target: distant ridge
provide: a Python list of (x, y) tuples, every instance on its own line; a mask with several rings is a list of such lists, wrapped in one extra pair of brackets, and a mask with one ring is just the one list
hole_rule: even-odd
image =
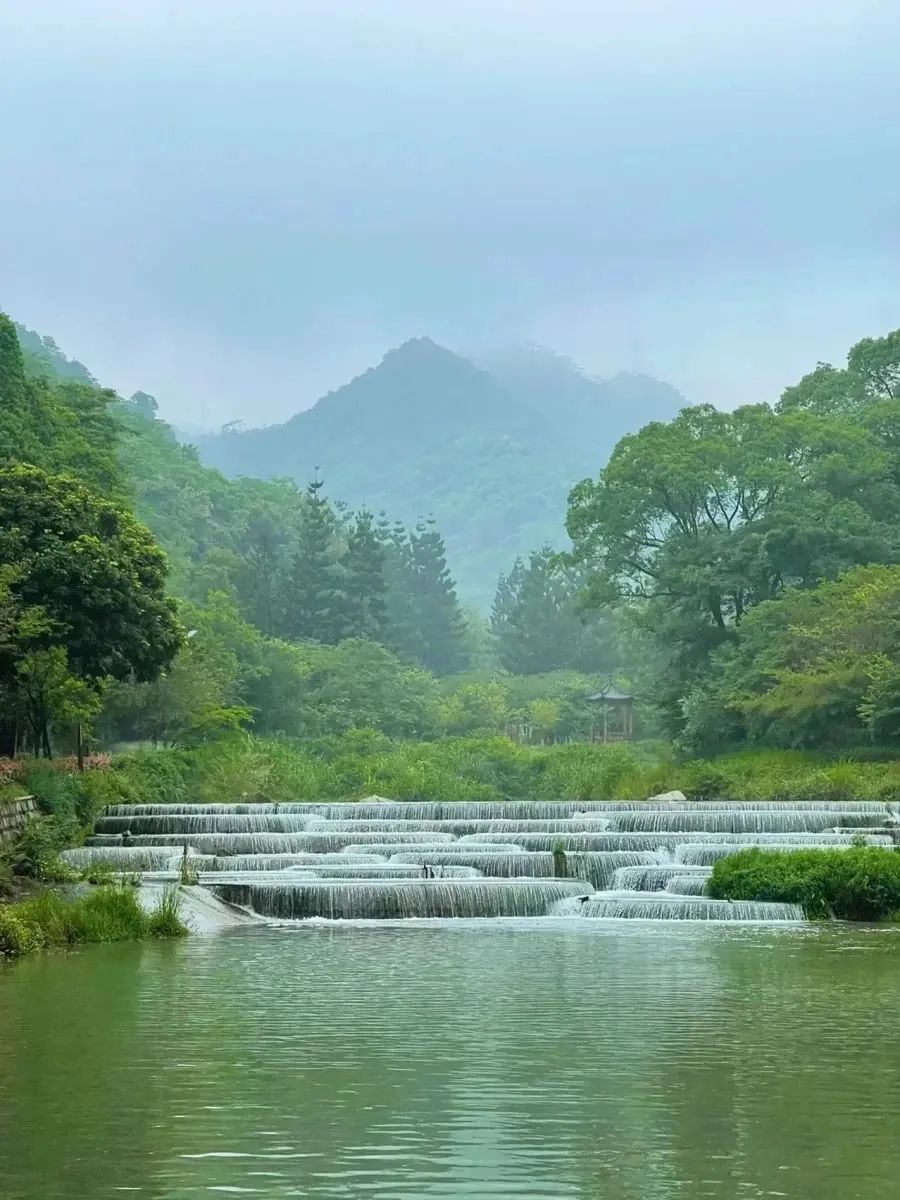
[(409, 522), (433, 515), (446, 539), (449, 560), (465, 600), (484, 609), (489, 605), (499, 571), (507, 570), (514, 558), (544, 543), (563, 546), (566, 494), (577, 480), (600, 469), (620, 436), (654, 419), (668, 420), (685, 403), (678, 391), (647, 376), (620, 375), (608, 380), (592, 380), (569, 361), (531, 346), (480, 352), (475, 362), (420, 336), (387, 352), (381, 362), (279, 425), (191, 437), (205, 463), (231, 476), (290, 477), (303, 484), (318, 467), (330, 496)]

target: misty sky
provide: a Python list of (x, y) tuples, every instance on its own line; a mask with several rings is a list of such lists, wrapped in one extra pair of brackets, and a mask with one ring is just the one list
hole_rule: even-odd
[(900, 5), (894, 0), (404, 0), (0, 0), (0, 307), (55, 339), (120, 391), (151, 390), (171, 420), (216, 425), (239, 416), (254, 424), (284, 417), (371, 364), (390, 346), (423, 332), (452, 347), (478, 342), (538, 341), (573, 356), (593, 372), (643, 370), (671, 380), (694, 402), (735, 403), (771, 398), (819, 359), (839, 359), (854, 339), (900, 326)]

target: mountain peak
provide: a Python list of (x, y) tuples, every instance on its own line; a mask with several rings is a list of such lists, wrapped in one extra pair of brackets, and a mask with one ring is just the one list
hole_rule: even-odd
[(422, 336), (409, 339), (397, 347), (386, 352), (377, 370), (385, 368), (406, 370), (438, 367), (443, 369), (463, 367), (468, 370), (472, 371), (472, 364), (453, 352), (440, 345), (428, 336)]

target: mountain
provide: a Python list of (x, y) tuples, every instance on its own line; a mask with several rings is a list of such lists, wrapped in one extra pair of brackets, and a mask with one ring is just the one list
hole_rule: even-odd
[(498, 573), (508, 569), (515, 558), (545, 543), (563, 546), (566, 498), (573, 483), (603, 466), (618, 437), (651, 419), (671, 417), (684, 403), (676, 390), (655, 380), (629, 376), (607, 381), (591, 380), (568, 361), (533, 349), (487, 353), (476, 363), (421, 337), (387, 353), (381, 363), (282, 424), (257, 429), (227, 431), (193, 439), (203, 462), (229, 476), (290, 477), (302, 483), (319, 471), (331, 496), (407, 522), (433, 516), (445, 537), (449, 560), (464, 599), (484, 609), (490, 604)]
[(522, 404), (537, 414), (554, 419), (558, 435), (573, 463), (578, 465), (577, 476), (594, 475), (606, 460), (620, 438), (655, 420), (669, 420), (685, 403), (683, 397), (670, 385), (647, 375), (623, 373), (605, 379), (587, 376), (572, 359), (534, 345), (474, 349), (466, 356), (493, 377)]
[(18, 323), (14, 323), (16, 332), (26, 369), (31, 375), (74, 381), (95, 386), (96, 381), (86, 367), (77, 360), (69, 359), (59, 347), (52, 337), (41, 335)]

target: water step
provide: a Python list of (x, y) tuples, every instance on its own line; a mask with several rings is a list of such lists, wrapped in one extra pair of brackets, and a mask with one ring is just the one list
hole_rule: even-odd
[(481, 879), (477, 880), (378, 881), (360, 882), (301, 881), (291, 884), (272, 883), (244, 884), (225, 882), (214, 886), (214, 892), (227, 902), (266, 917), (282, 920), (302, 920), (316, 917), (330, 919), (467, 918), (532, 917), (549, 915), (554, 905), (567, 898), (587, 894), (584, 882), (565, 880), (515, 880)]
[(805, 915), (799, 906), (790, 904), (738, 901), (734, 902), (704, 898), (686, 898), (655, 893), (652, 897), (637, 895), (605, 898), (599, 895), (582, 904), (581, 915), (586, 918), (607, 919), (686, 920), (763, 922), (780, 921), (802, 921)]

